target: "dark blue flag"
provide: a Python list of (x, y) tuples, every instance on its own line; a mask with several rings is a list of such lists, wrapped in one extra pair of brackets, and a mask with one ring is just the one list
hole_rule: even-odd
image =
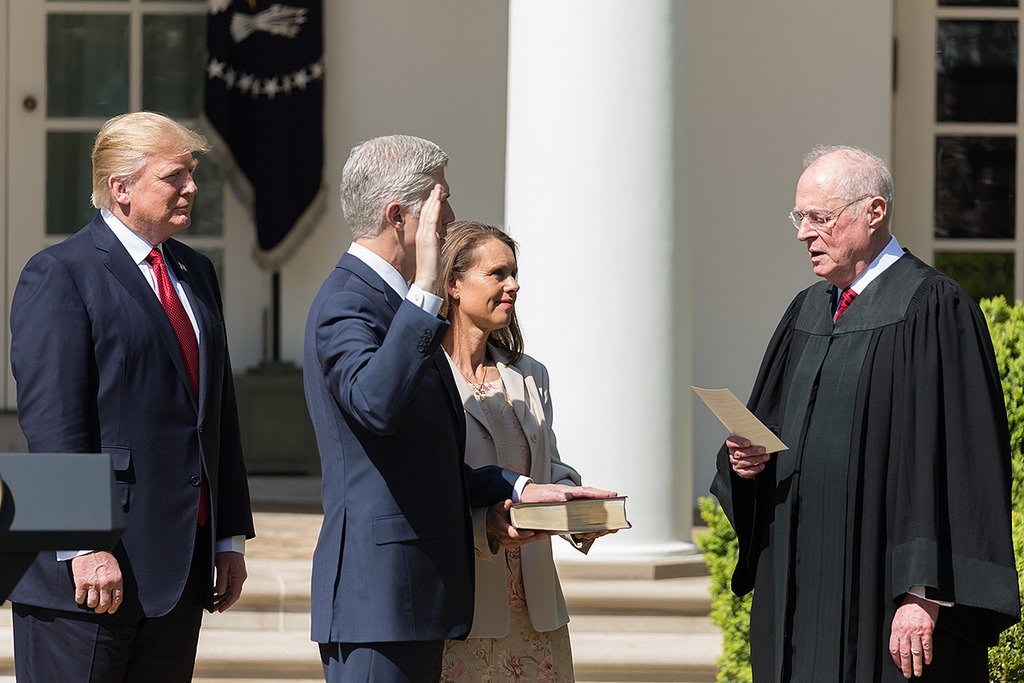
[(322, 0), (284, 0), (278, 3), (259, 0), (209, 0), (207, 73), (205, 107), (206, 127), (228, 182), (254, 218), (257, 232), (256, 258), (264, 269), (278, 270), (314, 226), (322, 210), (325, 193), (322, 181), (324, 76)]

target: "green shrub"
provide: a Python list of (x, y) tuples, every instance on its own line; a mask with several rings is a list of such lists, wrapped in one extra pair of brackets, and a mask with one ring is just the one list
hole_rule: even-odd
[[(1019, 301), (1011, 307), (1003, 296), (981, 301), (981, 306), (987, 320), (1002, 383), (1008, 418), (1011, 444), (1013, 532), (1018, 574), (1024, 593), (1024, 454), (1021, 449), (1024, 438), (1024, 308)], [(1018, 624), (1003, 633), (998, 646), (989, 650), (990, 677), (994, 681), (1024, 681), (1024, 625)]]
[(752, 679), (750, 666), (749, 621), (751, 594), (738, 598), (730, 588), (731, 577), (737, 561), (738, 549), (735, 533), (723, 510), (711, 496), (699, 499), (700, 513), (708, 528), (708, 532), (697, 535), (696, 540), (708, 566), (711, 579), (712, 609), (711, 620), (723, 632), (723, 651), (718, 663), (719, 668), (717, 680), (724, 683), (750, 683)]
[[(731, 592), (730, 581), (738, 553), (735, 534), (724, 513), (713, 498), (707, 497), (699, 500), (701, 515), (708, 527), (708, 532), (697, 537), (697, 543), (707, 562), (711, 578), (712, 608), (711, 619), (723, 632), (723, 651), (719, 663), (718, 682), (751, 682), (749, 659), (749, 624), (750, 594), (740, 599)], [(1021, 446), (1024, 441), (1024, 306), (1019, 302), (1011, 306), (1001, 296), (981, 301), (981, 307), (987, 319), (1002, 383), (1009, 424), (1011, 443), (1013, 538), (1022, 593), (1024, 593), (1024, 453)], [(998, 646), (989, 649), (990, 680), (1005, 683), (1024, 681), (1024, 624), (1018, 624), (1003, 633)]]

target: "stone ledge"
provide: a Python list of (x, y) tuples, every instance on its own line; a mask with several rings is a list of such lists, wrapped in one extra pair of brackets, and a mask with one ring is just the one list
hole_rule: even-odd
[(672, 614), (698, 616), (707, 616), (711, 608), (710, 580), (705, 576), (660, 581), (596, 580), (562, 581), (562, 588), (570, 614), (607, 614), (626, 613), (636, 615)]
[(717, 669), (715, 662), (721, 651), (721, 636), (717, 634), (692, 634), (684, 636), (673, 634), (638, 634), (603, 633), (599, 634), (574, 634), (571, 640), (576, 678), (582, 681), (714, 681)]
[(588, 558), (572, 559), (556, 558), (556, 565), (559, 577), (564, 580), (573, 579), (589, 580), (593, 579), (658, 580), (688, 577), (707, 576), (709, 572), (701, 554), (694, 554), (670, 558), (648, 559), (631, 559), (615, 560)]
[[(709, 591), (710, 580), (706, 575), (657, 580), (645, 579), (587, 578), (564, 575), (559, 565), (562, 588), (571, 611), (604, 612), (613, 613), (627, 611), (649, 614), (677, 613), (691, 615), (708, 615), (711, 602)], [(242, 597), (232, 611), (296, 613), (309, 612), (311, 563), (304, 560), (262, 560), (254, 558), (247, 562), (249, 577), (244, 587)], [(591, 576), (601, 576), (600, 571)]]
[(307, 560), (272, 560), (247, 557), (246, 564), (248, 577), (243, 586), (242, 595), (232, 610), (296, 612), (309, 612), (311, 569), (311, 562)]
[(716, 634), (720, 632), (707, 615), (647, 614), (624, 613), (614, 614), (588, 613), (578, 609), (570, 615), (569, 629), (574, 638), (583, 633), (667, 633), (685, 635), (700, 633), (707, 634)]
[(200, 636), (195, 673), (196, 677), (225, 677), (262, 679), (271, 678), (286, 679), (323, 677), (318, 646), (310, 641), (308, 632), (271, 632), (214, 630), (204, 629)]

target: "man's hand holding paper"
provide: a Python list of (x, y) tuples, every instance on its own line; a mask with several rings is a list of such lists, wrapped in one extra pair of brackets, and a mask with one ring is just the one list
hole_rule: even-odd
[(732, 432), (726, 440), (732, 469), (738, 476), (750, 480), (763, 470), (772, 453), (789, 448), (778, 437), (741, 403), (729, 389), (707, 389), (696, 387), (691, 387), (724, 426)]
[(765, 465), (771, 456), (763, 446), (751, 444), (749, 440), (737, 435), (733, 434), (727, 438), (725, 442), (729, 449), (729, 458), (733, 471), (739, 476), (746, 479), (750, 479), (754, 477), (764, 469)]

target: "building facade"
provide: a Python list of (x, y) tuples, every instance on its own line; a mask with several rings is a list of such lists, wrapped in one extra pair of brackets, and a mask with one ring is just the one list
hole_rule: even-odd
[[(755, 3), (738, 0), (494, 0), (325, 0), (325, 182), (334, 189), (350, 147), (371, 136), (402, 131), (435, 140), (449, 152), (453, 204), (458, 216), (506, 225), (521, 245), (521, 312), (528, 353), (549, 365), (560, 451), (591, 483), (627, 493), (634, 530), (603, 541), (594, 552), (608, 556), (663, 557), (689, 552), (693, 505), (707, 489), (724, 431), (690, 392), (690, 385), (731, 388), (745, 398), (767, 340), (793, 294), (814, 279), (787, 217), (803, 153), (818, 142), (863, 145), (892, 160), (897, 184), (893, 230), (904, 245), (972, 287), (972, 294), (1024, 296), (1024, 238), (1015, 187), (1020, 176), (1019, 7), (1015, 1), (881, 0), (771, 0)], [(32, 253), (66, 235), (88, 219), (88, 149), (97, 128), (109, 115), (146, 107), (195, 123), (201, 109), (206, 1), (196, 0), (0, 0), (0, 94), (0, 292), (0, 350), (8, 357), (8, 306), (22, 266)], [(210, 254), (221, 270), (234, 365), (241, 372), (266, 357), (270, 279), (251, 259), (252, 224), (208, 159), (200, 165), (200, 198), (189, 242)], [(333, 192), (321, 223), (281, 271), (281, 356), (298, 363), (308, 302), (351, 239)], [(11, 448), (16, 390), (7, 363), (0, 375), (0, 446)]]

